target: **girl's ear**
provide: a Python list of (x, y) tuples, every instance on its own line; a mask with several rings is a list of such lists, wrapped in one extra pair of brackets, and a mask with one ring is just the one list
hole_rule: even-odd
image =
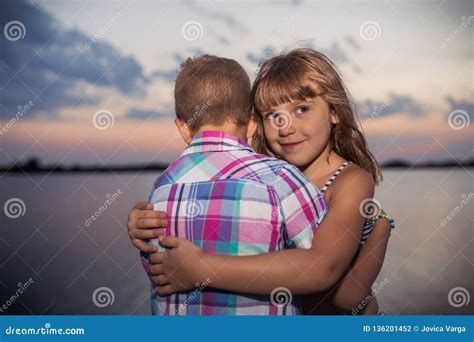
[(340, 120), (338, 116), (333, 109), (332, 111), (331, 109), (330, 115), (330, 119), (332, 124), (339, 124), (340, 122)]

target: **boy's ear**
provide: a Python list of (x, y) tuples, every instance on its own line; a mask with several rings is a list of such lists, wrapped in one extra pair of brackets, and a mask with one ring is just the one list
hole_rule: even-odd
[(249, 139), (254, 136), (254, 135), (258, 128), (258, 124), (256, 118), (252, 115), (248, 125), (247, 132), (247, 139)]
[(189, 126), (187, 123), (179, 119), (175, 119), (174, 121), (179, 131), (181, 136), (186, 143), (187, 144), (189, 144), (192, 140), (193, 135)]

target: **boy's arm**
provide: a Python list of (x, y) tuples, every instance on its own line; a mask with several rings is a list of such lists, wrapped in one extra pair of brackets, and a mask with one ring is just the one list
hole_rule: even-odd
[(389, 222), (384, 219), (379, 219), (375, 224), (372, 232), (364, 245), (355, 259), (351, 269), (341, 282), (337, 288), (333, 300), (333, 304), (343, 310), (351, 310), (358, 306), (371, 292), (371, 287), (378, 275), (383, 264), (387, 248), (389, 235), (391, 230)]
[(373, 196), (373, 180), (365, 171), (353, 169), (345, 171), (353, 174), (340, 182), (339, 198), (332, 206), (314, 235), (312, 248), (308, 249), (292, 249), (252, 256), (234, 256), (212, 255), (204, 253), (195, 245), (186, 240), (172, 237), (164, 237), (161, 241), (162, 245), (172, 248), (165, 253), (152, 253), (151, 258), (154, 263), (151, 267), (155, 283), (162, 285), (157, 291), (161, 296), (193, 288), (195, 283), (211, 279), (210, 286), (228, 291), (261, 294), (270, 294), (275, 288), (283, 286), (295, 294), (301, 294), (318, 292), (333, 286), (341, 277), (350, 264), (357, 250), (361, 235), (364, 219), (359, 210), (360, 202)]

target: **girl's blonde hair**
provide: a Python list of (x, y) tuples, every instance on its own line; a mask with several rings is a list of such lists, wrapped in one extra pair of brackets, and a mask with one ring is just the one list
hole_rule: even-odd
[(259, 127), (253, 139), (254, 148), (260, 153), (268, 153), (263, 132), (263, 121), (261, 113), (280, 104), (300, 100), (308, 100), (317, 96), (322, 96), (328, 104), (332, 115), (336, 117), (338, 123), (331, 124), (330, 141), (330, 148), (347, 160), (351, 161), (370, 173), (375, 183), (382, 179), (380, 167), (373, 154), (369, 151), (365, 137), (357, 127), (353, 102), (334, 64), (323, 54), (310, 49), (303, 48), (293, 50), (288, 53), (274, 57), (262, 63), (252, 87), (251, 97), (255, 118), (259, 123)]

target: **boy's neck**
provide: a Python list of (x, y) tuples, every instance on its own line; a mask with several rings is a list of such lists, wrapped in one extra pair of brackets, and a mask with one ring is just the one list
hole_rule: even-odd
[(218, 125), (204, 125), (193, 135), (195, 135), (204, 131), (219, 131), (232, 135), (241, 139), (246, 142), (247, 142), (247, 126), (238, 126), (234, 124), (233, 124), (225, 123), (227, 124), (216, 126)]

